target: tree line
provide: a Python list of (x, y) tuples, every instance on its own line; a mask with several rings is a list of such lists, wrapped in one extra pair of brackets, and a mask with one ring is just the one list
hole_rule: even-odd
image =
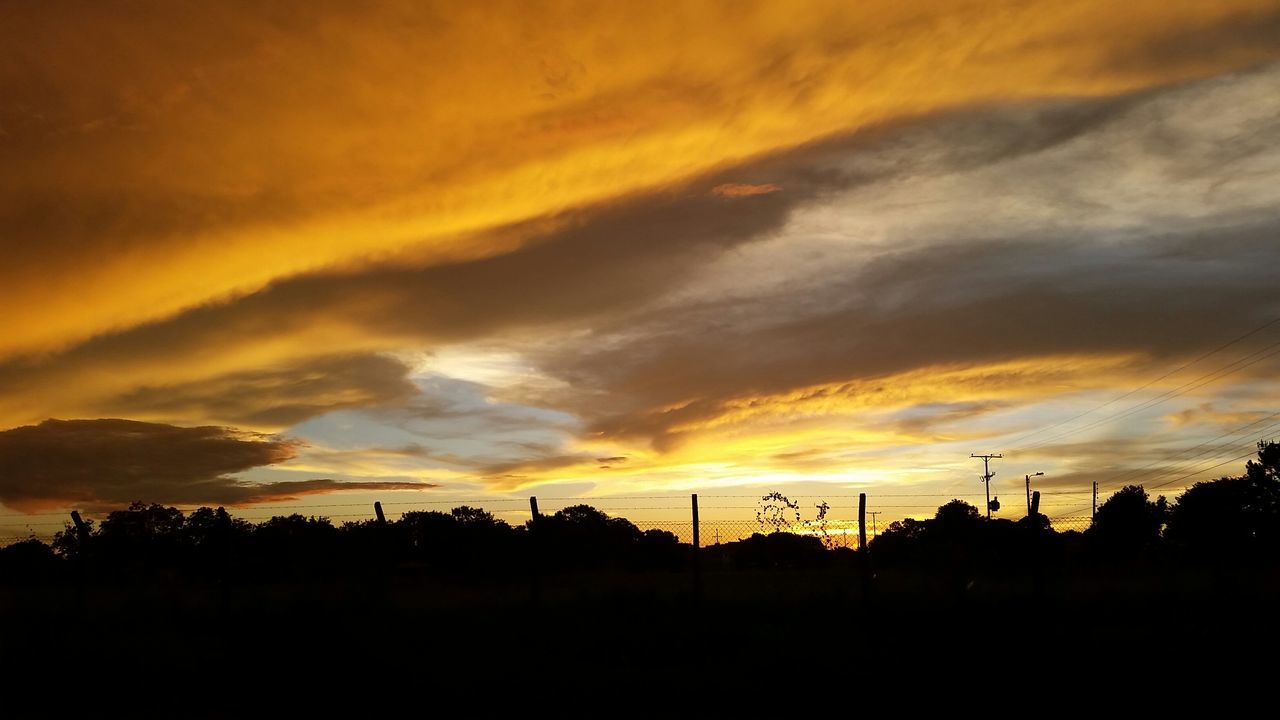
[[(809, 568), (850, 566), (983, 568), (1003, 571), (1077, 563), (1254, 562), (1280, 558), (1280, 443), (1263, 443), (1243, 475), (1196, 483), (1171, 503), (1164, 496), (1153, 498), (1138, 484), (1115, 491), (1098, 509), (1092, 525), (1083, 532), (1056, 532), (1041, 513), (1017, 521), (984, 518), (974, 506), (956, 499), (941, 506), (932, 519), (895, 521), (869, 544), (868, 553), (826, 546), (821, 536), (766, 531), (740, 541), (702, 548), (696, 555), (671, 532), (645, 529), (586, 505), (577, 505), (513, 526), (481, 509), (463, 506), (447, 511), (414, 511), (388, 523), (371, 520), (333, 524), (326, 518), (292, 514), (254, 523), (231, 516), (225, 509), (202, 507), (187, 514), (164, 505), (137, 503), (81, 528), (68, 526), (48, 543), (32, 538), (0, 549), (0, 582), (87, 575), (100, 579), (126, 580), (144, 576), (206, 576), (220, 579), (313, 576), (375, 572), (474, 574), (575, 571), (684, 571), (694, 563), (714, 569)], [(773, 492), (761, 499), (769, 501), (783, 497)]]

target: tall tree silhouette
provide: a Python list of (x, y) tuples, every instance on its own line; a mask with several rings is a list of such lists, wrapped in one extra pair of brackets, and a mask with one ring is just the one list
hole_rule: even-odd
[(1197, 483), (1181, 495), (1171, 510), (1167, 535), (1171, 542), (1183, 548), (1197, 552), (1209, 552), (1224, 559), (1237, 555), (1280, 550), (1280, 443), (1260, 443), (1257, 461), (1248, 462), (1245, 475)]
[(1085, 533), (1086, 537), (1100, 549), (1108, 553), (1130, 554), (1159, 542), (1168, 511), (1168, 503), (1162, 495), (1152, 502), (1143, 486), (1131, 485), (1118, 490), (1097, 509), (1093, 524)]

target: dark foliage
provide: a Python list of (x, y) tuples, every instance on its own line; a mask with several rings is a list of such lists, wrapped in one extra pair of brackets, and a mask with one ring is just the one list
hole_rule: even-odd
[[(393, 522), (348, 522), (337, 528), (325, 517), (278, 516), (254, 525), (233, 517), (222, 508), (201, 508), (185, 515), (175, 508), (139, 503), (112, 513), (96, 528), (88, 522), (82, 532), (69, 525), (47, 545), (31, 539), (0, 550), (0, 570), (6, 580), (55, 577), (72, 567), (79, 576), (122, 580), (147, 575), (162, 577), (191, 576), (215, 579), (301, 577), (396, 572), (472, 576), (524, 576), (529, 572), (682, 571), (694, 566), (694, 550), (667, 531), (642, 531), (626, 519), (612, 517), (590, 506), (576, 504), (514, 528), (482, 509), (462, 506), (447, 512), (409, 512)], [(917, 569), (970, 586), (976, 576), (1020, 576), (1071, 563), (1137, 563), (1159, 558), (1253, 561), (1280, 552), (1280, 445), (1260, 444), (1257, 462), (1249, 462), (1243, 476), (1196, 484), (1170, 506), (1162, 496), (1152, 499), (1140, 485), (1119, 490), (1099, 507), (1092, 527), (1084, 533), (1057, 533), (1040, 513), (1017, 521), (986, 519), (976, 507), (957, 499), (940, 506), (932, 519), (895, 521), (871, 543), (869, 556), (829, 547), (819, 522), (817, 535), (788, 532), (799, 507), (777, 492), (763, 497), (762, 524), (772, 532), (700, 550), (703, 566), (714, 569), (761, 570), (805, 570), (846, 566)]]
[(1249, 462), (1244, 476), (1197, 483), (1180, 496), (1170, 511), (1166, 536), (1168, 541), (1176, 547), (1198, 556), (1212, 556), (1224, 561), (1249, 558), (1264, 553), (1274, 553), (1280, 549), (1280, 444), (1270, 443), (1259, 446), (1259, 462)]
[(1168, 503), (1162, 495), (1153, 502), (1141, 486), (1129, 485), (1116, 492), (1097, 509), (1093, 525), (1084, 533), (1090, 544), (1100, 552), (1116, 557), (1125, 557), (1151, 548), (1159, 543), (1168, 511)]
[(1005, 520), (988, 520), (973, 506), (960, 500), (952, 500), (939, 508), (934, 518), (927, 520), (908, 519), (891, 523), (887, 530), (871, 542), (870, 549), (877, 564), (894, 564), (929, 567), (955, 573), (966, 574), (981, 569), (1011, 570), (1025, 567), (1034, 559), (1056, 549), (1054, 534), (1043, 514), (1016, 522)]
[(49, 579), (53, 577), (59, 569), (59, 559), (52, 548), (39, 540), (32, 538), (0, 548), (0, 583), (18, 583)]

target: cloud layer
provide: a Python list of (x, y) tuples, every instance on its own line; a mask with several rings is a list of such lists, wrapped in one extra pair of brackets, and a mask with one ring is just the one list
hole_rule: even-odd
[[(343, 8), (195, 9), (178, 21), (167, 4), (144, 5), (130, 18), (86, 4), (70, 17), (31, 5), (0, 10), (8, 54), (0, 66), (1, 113), (0, 309), (10, 321), (0, 342), (0, 429), (1, 503), (23, 507), (52, 503), (245, 502), (345, 488), (416, 488), (415, 476), (504, 488), (557, 479), (638, 487), (701, 478), (828, 476), (845, 481), (911, 444), (979, 440), (1034, 427), (1059, 399), (1130, 387), (1280, 312), (1272, 269), (1280, 265), (1280, 65), (1280, 8), (1270, 2), (994, 3), (921, 3), (706, 3), (657, 14), (637, 3), (601, 8), (513, 4), (493, 13), (446, 4), (382, 3), (353, 20)], [(1214, 412), (1169, 411), (1189, 432), (1218, 417), (1257, 417), (1257, 393), (1193, 400)], [(1265, 385), (1274, 367), (1264, 362), (1232, 379)], [(284, 431), (310, 441), (307, 449), (266, 434)], [(277, 485), (279, 472), (307, 478)]]
[[(257, 467), (285, 462), (297, 455), (298, 442), (236, 431), (220, 427), (183, 427), (114, 419), (65, 421), (53, 420), (0, 432), (0, 503), (23, 510), (70, 505), (88, 509), (124, 505), (136, 500), (186, 504), (237, 504), (284, 499), (337, 489), (340, 485), (330, 480), (261, 484), (238, 481), (230, 475)], [(364, 489), (420, 489), (430, 486), (413, 483), (367, 483), (355, 486)]]
[(0, 310), (9, 318), (0, 356), (47, 350), (255, 290), (282, 278), (333, 267), (351, 267), (408, 249), (433, 262), (488, 256), (508, 248), (483, 235), (504, 227), (670, 187), (715, 169), (862, 127), (994, 100), (1113, 94), (1230, 70), (1276, 57), (1274, 4), (1265, 0), (1081, 2), (1007, 0), (941, 5), (927, 0), (858, 3), (816, 0), (800, 4), (717, 2), (685, 4), (655, 14), (648, 3), (499, 3), (497, 7), (390, 1), (353, 7), (299, 2), (185, 6), (143, 1), (124, 14), (95, 3), (9, 4), (1, 11), (0, 132), (0, 236), (6, 240)]

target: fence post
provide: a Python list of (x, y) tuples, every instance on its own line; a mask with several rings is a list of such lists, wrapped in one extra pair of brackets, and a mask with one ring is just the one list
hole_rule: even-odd
[(73, 510), (70, 514), (77, 532), (77, 538), (82, 544), (87, 541), (89, 536), (88, 527), (82, 519), (78, 511)]
[(380, 501), (375, 501), (374, 508), (378, 525), (386, 525), (385, 517)]
[(866, 549), (867, 542), (865, 529), (866, 507), (866, 493), (859, 493), (858, 521), (859, 531), (859, 550), (861, 551)]
[(530, 600), (535, 607), (541, 604), (542, 585), (539, 564), (541, 560), (541, 538), (537, 526), (541, 517), (538, 507), (536, 496), (530, 496), (529, 500), (531, 515), (530, 534), (528, 554), (528, 564), (530, 584)]
[(1039, 512), (1040, 496), (1040, 491), (1037, 490), (1032, 493), (1032, 496), (1029, 514), (1033, 517)]
[(700, 529), (698, 499), (698, 495), (694, 492), (691, 496), (692, 524), (692, 540), (694, 593), (695, 603), (701, 595), (702, 589), (702, 583), (700, 565)]
[(700, 533), (699, 518), (698, 495), (694, 492), (691, 496), (692, 506), (692, 544), (695, 551), (700, 547)]

